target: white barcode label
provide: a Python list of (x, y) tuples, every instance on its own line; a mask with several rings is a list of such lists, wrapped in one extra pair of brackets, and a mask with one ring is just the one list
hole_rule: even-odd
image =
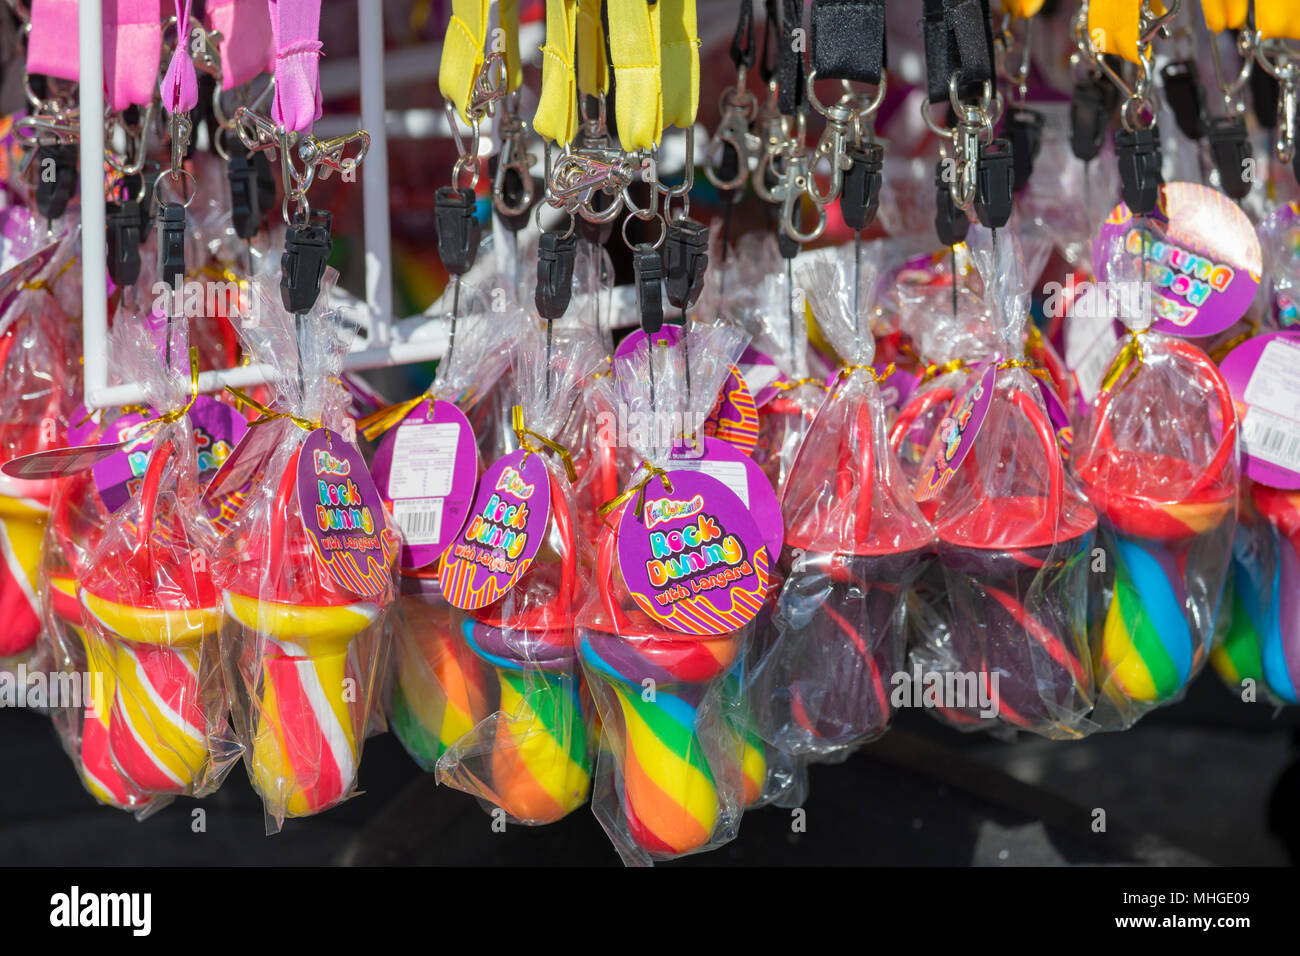
[(406, 544), (410, 546), (437, 543), (440, 537), (443, 506), (443, 498), (425, 498), (423, 499), (401, 499), (392, 501), (392, 512), (394, 521), (400, 529)]
[(1280, 338), (1271, 340), (1264, 348), (1243, 394), (1244, 401), (1253, 408), (1259, 408), (1278, 416), (1293, 420), (1300, 420), (1300, 345)]
[(1085, 400), (1091, 401), (1098, 392), (1114, 352), (1118, 337), (1115, 332), (1113, 319), (1108, 309), (1100, 307), (1096, 292), (1089, 287), (1067, 314), (1064, 332), (1066, 365), (1074, 372), (1080, 391)]
[(395, 437), (388, 489), (390, 499), (442, 498), (450, 494), (460, 433), (459, 423), (412, 424), (399, 426)]
[(1101, 384), (1114, 357), (1116, 340), (1112, 335), (1097, 340), (1093, 347), (1086, 353), (1082, 361), (1074, 370), (1080, 392), (1085, 400), (1092, 401), (1100, 390)]
[(748, 476), (745, 464), (738, 461), (724, 461), (713, 459), (685, 459), (674, 463), (674, 467), (701, 472), (721, 482), (740, 498), (745, 507), (749, 508)]
[(1291, 471), (1300, 471), (1300, 421), (1277, 415), (1260, 406), (1249, 406), (1243, 421), (1242, 429), (1244, 452), (1251, 457)]

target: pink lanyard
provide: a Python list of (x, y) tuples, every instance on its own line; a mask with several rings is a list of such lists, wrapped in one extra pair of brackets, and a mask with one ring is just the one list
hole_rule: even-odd
[(319, 84), (319, 62), (322, 46), (319, 38), (320, 0), (267, 0), (275, 49), (274, 58), (275, 91), (271, 112), (271, 119), (291, 133), (309, 131), (322, 112)]
[(171, 114), (188, 112), (196, 106), (198, 100), (197, 75), (190, 51), (190, 37), (189, 24), (192, 0), (176, 0), (176, 47), (160, 87), (160, 93), (164, 109)]
[[(103, 0), (104, 21), (103, 40), (107, 102), (113, 110), (122, 110), (131, 105), (144, 105), (152, 100), (161, 43), (160, 0)], [(76, 0), (33, 0), (31, 7), (31, 32), (28, 45), (27, 72), (74, 81), (79, 79), (78, 5)]]
[(79, 61), (78, 24), (78, 5), (76, 0), (32, 0), (30, 11), (31, 30), (28, 42), (27, 67), (28, 74), (36, 74), (74, 81), (78, 81)]
[(106, 97), (112, 110), (122, 110), (131, 105), (146, 105), (153, 99), (162, 39), (160, 16), (160, 0), (105, 0), (103, 6), (104, 24), (103, 29)]
[(274, 68), (274, 58), (271, 43), (271, 28), (266, 0), (209, 0), (206, 4), (206, 17), (209, 30), (219, 32), (222, 38), (218, 46), (222, 70), (223, 90), (229, 90), (247, 83), (262, 72), (271, 72)]

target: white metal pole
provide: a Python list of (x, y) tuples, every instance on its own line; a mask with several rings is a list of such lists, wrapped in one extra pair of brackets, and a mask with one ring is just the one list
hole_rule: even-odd
[(99, 396), (107, 387), (107, 339), (106, 204), (103, 179), (104, 157), (104, 114), (101, 0), (79, 0), (79, 117), (81, 218), (82, 226), (83, 340), (85, 402), (88, 408), (98, 407)]
[(385, 74), (382, 0), (358, 0), (359, 47), (362, 124), (370, 136), (370, 146), (362, 168), (364, 195), (363, 215), (366, 298), (371, 324), (371, 347), (384, 347), (390, 343), (393, 315), (389, 199), (387, 133), (385, 117)]

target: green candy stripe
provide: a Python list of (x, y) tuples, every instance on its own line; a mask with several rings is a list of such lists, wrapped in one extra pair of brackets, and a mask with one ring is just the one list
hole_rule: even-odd
[[(679, 698), (672, 698), (675, 710), (689, 711), (693, 722), (688, 725), (676, 719), (670, 711), (656, 702), (644, 701), (638, 693), (628, 693), (616, 686), (615, 691), (626, 706), (640, 716), (657, 738), (673, 753), (703, 774), (710, 784), (717, 785), (695, 731), (694, 722), (697, 711)], [(669, 697), (660, 690), (659, 696)]]
[(1252, 679), (1258, 682), (1263, 682), (1263, 669), (1259, 636), (1256, 632), (1238, 591), (1234, 588), (1231, 623), (1228, 631), (1224, 638), (1223, 649), (1231, 661), (1236, 672), (1236, 680)]
[(501, 679), (526, 701), (549, 735), (563, 746), (569, 758), (580, 767), (587, 768), (587, 731), (578, 702), (565, 686), (564, 677), (553, 677), (540, 671), (521, 672), (500, 670)]
[(406, 700), (404, 693), (399, 682), (395, 688), (392, 705), (392, 724), (394, 732), (408, 753), (421, 769), (431, 772), (435, 767), (437, 760), (446, 749), (438, 736), (429, 732), (416, 718), (415, 713)]
[(1151, 675), (1157, 694), (1157, 698), (1162, 700), (1176, 692), (1180, 685), (1177, 670), (1149, 616), (1144, 612), (1140, 596), (1123, 573), (1117, 576), (1114, 600), (1118, 602), (1122, 619), (1135, 649), (1142, 659)]

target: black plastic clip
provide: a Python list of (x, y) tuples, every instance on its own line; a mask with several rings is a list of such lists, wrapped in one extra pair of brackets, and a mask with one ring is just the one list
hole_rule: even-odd
[(249, 239), (256, 235), (261, 225), (261, 210), (258, 204), (257, 171), (254, 164), (246, 154), (236, 151), (228, 158), (226, 171), (229, 188), (233, 227), (236, 235), (243, 239)]
[(280, 286), (282, 303), (286, 311), (296, 314), (304, 314), (312, 309), (319, 295), (326, 266), (332, 247), (331, 231), (333, 218), (327, 210), (312, 210), (309, 219), (297, 221), (286, 230), (285, 248), (281, 258), (282, 276)]
[(871, 143), (861, 147), (851, 147), (846, 151), (851, 165), (844, 175), (840, 201), (841, 212), (846, 224), (855, 231), (862, 231), (871, 225), (878, 211), (883, 167), (883, 147), (877, 143)]
[(435, 225), (437, 236), (439, 257), (450, 275), (462, 275), (471, 269), (476, 259), (481, 231), (481, 226), (476, 216), (476, 195), (470, 188), (440, 187), (435, 194)]
[(570, 303), (577, 248), (576, 234), (565, 236), (558, 233), (544, 233), (540, 236), (538, 248), (537, 286), (535, 292), (535, 303), (539, 315), (548, 320), (556, 320), (564, 315)]
[(1244, 120), (1239, 117), (1224, 117), (1213, 120), (1209, 126), (1208, 135), (1211, 152), (1224, 193), (1234, 200), (1241, 200), (1250, 193), (1254, 180), (1254, 168), (1253, 151)]
[(708, 262), (709, 229), (706, 225), (684, 217), (672, 223), (668, 227), (663, 253), (663, 268), (667, 298), (672, 305), (683, 311), (694, 305), (702, 290)]
[(158, 279), (171, 287), (174, 292), (180, 292), (185, 280), (186, 269), (185, 252), (186, 224), (186, 208), (178, 203), (165, 203), (158, 218), (159, 233), (158, 248)]
[(1075, 85), (1072, 92), (1070, 108), (1070, 139), (1071, 149), (1076, 158), (1086, 162), (1094, 159), (1099, 155), (1116, 107), (1116, 102), (1113, 85), (1098, 76), (1085, 80)]
[(791, 260), (797, 257), (802, 247), (799, 241), (787, 235), (784, 229), (778, 228), (776, 237), (779, 255), (784, 259)]
[(1148, 215), (1155, 211), (1162, 182), (1160, 142), (1158, 128), (1154, 127), (1131, 130), (1118, 129), (1114, 138), (1121, 179), (1121, 196), (1134, 215)]
[(131, 198), (120, 202), (109, 202), (106, 209), (106, 234), (109, 274), (115, 285), (121, 287), (132, 286), (137, 283), (141, 269), (140, 244), (140, 210), (137, 202)]
[(276, 204), (277, 190), (275, 177), (271, 162), (265, 151), (259, 150), (253, 154), (253, 163), (256, 173), (257, 201), (259, 212), (264, 216), (274, 209)]
[(636, 279), (638, 311), (642, 330), (648, 335), (654, 335), (660, 331), (664, 323), (664, 315), (662, 297), (662, 285), (663, 271), (661, 258), (659, 252), (651, 243), (640, 243), (633, 248), (633, 261)]
[(1006, 134), (1011, 143), (1014, 162), (1014, 187), (1017, 192), (1024, 187), (1032, 174), (1035, 162), (1041, 150), (1045, 117), (1041, 112), (1023, 107), (1014, 107), (1009, 111), (1005, 127)]
[(1002, 228), (1009, 220), (1012, 210), (1015, 182), (1015, 162), (1011, 142), (1006, 139), (997, 139), (990, 143), (981, 145), (976, 170), (976, 192), (974, 202), (975, 213), (980, 223), (990, 229)]
[(1189, 60), (1169, 62), (1161, 71), (1166, 97), (1180, 131), (1191, 140), (1197, 141), (1205, 137), (1210, 130), (1206, 120), (1206, 94), (1194, 62)]
[(125, 176), (122, 181), (123, 189), (127, 197), (136, 200), (139, 213), (139, 236), (142, 244), (148, 239), (152, 231), (155, 217), (154, 187), (161, 170), (161, 164), (155, 161), (145, 161), (140, 174)]
[(75, 144), (46, 144), (38, 147), (36, 157), (38, 182), (35, 195), (36, 206), (41, 215), (50, 221), (61, 218), (77, 188), (78, 176), (77, 172), (79, 149)]
[(1276, 129), (1279, 117), (1280, 87), (1278, 80), (1263, 69), (1256, 68), (1251, 71), (1249, 79), (1253, 111), (1261, 127), (1270, 130)]
[(954, 246), (966, 240), (971, 221), (964, 211), (958, 207), (952, 196), (950, 184), (949, 161), (941, 159), (937, 165), (935, 181), (936, 193), (936, 211), (935, 222), (936, 232), (941, 243), (946, 246)]

